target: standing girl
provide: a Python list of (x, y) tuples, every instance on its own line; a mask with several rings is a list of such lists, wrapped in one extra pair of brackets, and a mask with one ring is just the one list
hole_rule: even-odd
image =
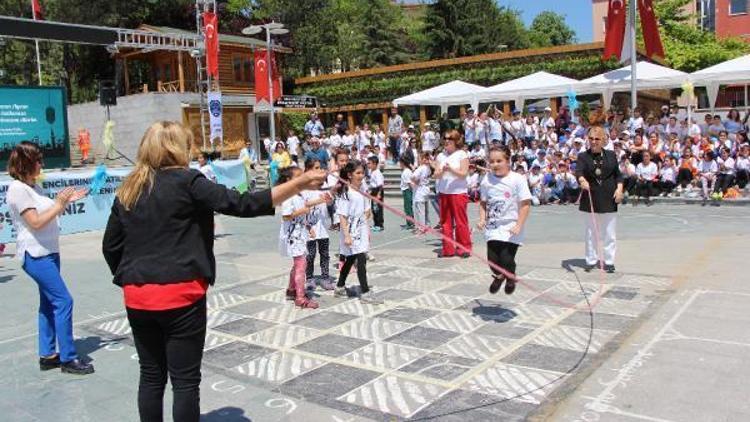
[[(307, 256), (306, 277), (308, 282), (313, 279), (314, 269), (314, 263), (317, 251), (320, 255), (320, 265), (321, 273), (320, 284), (323, 289), (328, 290), (333, 290), (334, 286), (333, 281), (329, 274), (330, 265), (329, 244), (329, 236), (327, 228), (330, 220), (327, 207), (334, 202), (327, 191), (322, 196), (320, 191), (310, 190), (302, 191), (302, 195), (309, 204), (323, 200), (312, 207), (308, 216), (308, 221), (312, 228), (310, 234), (310, 238), (307, 243)], [(316, 159), (308, 159), (305, 163), (305, 172), (320, 170), (320, 162)]]
[(430, 153), (422, 153), (420, 166), (414, 172), (412, 176), (411, 183), (414, 188), (413, 203), (414, 213), (417, 223), (417, 234), (424, 234), (428, 229), (430, 225), (428, 213), (428, 201), (430, 201), (430, 182), (432, 175), (432, 168), (430, 164), (432, 157)]
[[(287, 299), (294, 300), (297, 306), (314, 309), (318, 307), (318, 303), (307, 298), (305, 294), (305, 277), (307, 265), (307, 245), (312, 229), (307, 217), (311, 210), (305, 202), (304, 196), (300, 193), (285, 200), (281, 205), (282, 219), (279, 236), (279, 248), (282, 256), (293, 258), (293, 265), (290, 272), (289, 285), (286, 291)], [(288, 167), (280, 171), (279, 183), (283, 184), (299, 176), (303, 172), (297, 167)]]
[[(407, 216), (412, 218), (414, 217), (413, 206), (414, 192), (412, 188), (412, 183), (413, 171), (408, 159), (403, 157), (399, 160), (401, 171), (402, 169), (400, 184), (400, 188), (402, 195), (404, 211)], [(407, 219), (406, 224), (402, 227), (407, 230), (414, 230), (414, 225), (411, 219)]]
[[(486, 175), (481, 184), (480, 220), (478, 224), (479, 229), (484, 230), (487, 243), (488, 261), (515, 275), (516, 267), (515, 258), (518, 248), (523, 242), (523, 229), (529, 214), (532, 198), (526, 178), (519, 174), (511, 171), (510, 152), (507, 147), (494, 147), (490, 150), (489, 161), (490, 172)], [(491, 294), (496, 294), (505, 280), (505, 294), (511, 294), (515, 291), (516, 280), (507, 277), (495, 267), (491, 267), (493, 278), (489, 290)]]
[(340, 171), (341, 181), (337, 188), (337, 207), (336, 211), (340, 224), (340, 253), (345, 259), (340, 271), (337, 285), (334, 293), (334, 297), (348, 297), (345, 285), (346, 279), (352, 266), (356, 263), (357, 267), (357, 275), (360, 286), (360, 301), (367, 303), (379, 303), (370, 291), (367, 281), (366, 265), (370, 239), (370, 230), (367, 221), (371, 216), (370, 200), (361, 193), (358, 189), (365, 177), (365, 166), (358, 160), (348, 162)]

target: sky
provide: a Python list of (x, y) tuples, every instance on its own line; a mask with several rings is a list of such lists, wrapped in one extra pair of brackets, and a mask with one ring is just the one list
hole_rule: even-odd
[(569, 26), (575, 30), (577, 37), (579, 43), (591, 42), (592, 38), (592, 4), (591, 0), (497, 0), (498, 4), (518, 10), (522, 13), (522, 17), (524, 22), (528, 27), (539, 12), (549, 10), (565, 16)]

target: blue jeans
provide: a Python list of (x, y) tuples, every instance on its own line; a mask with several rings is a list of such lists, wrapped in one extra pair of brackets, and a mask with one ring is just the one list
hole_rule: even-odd
[(39, 351), (39, 356), (53, 356), (56, 352), (56, 341), (59, 347), (61, 362), (69, 362), (78, 358), (74, 345), (72, 321), (73, 300), (60, 273), (60, 255), (56, 253), (36, 258), (26, 253), (22, 268), (39, 286), (40, 302), (38, 313)]

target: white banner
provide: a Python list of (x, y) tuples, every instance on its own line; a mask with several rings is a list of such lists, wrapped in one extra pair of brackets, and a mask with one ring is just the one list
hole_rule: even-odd
[(209, 91), (207, 95), (208, 103), (208, 108), (210, 119), (210, 142), (213, 148), (216, 139), (218, 138), (220, 145), (223, 139), (222, 116), (222, 106), (221, 91)]

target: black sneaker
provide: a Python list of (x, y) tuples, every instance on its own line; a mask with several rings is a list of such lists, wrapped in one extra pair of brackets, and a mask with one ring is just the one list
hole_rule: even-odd
[(490, 286), (488, 291), (492, 294), (496, 294), (499, 290), (506, 278), (502, 275), (500, 275), (498, 276), (493, 277), (493, 281)]
[(464, 259), (467, 259), (471, 257), (471, 254), (468, 252), (463, 252), (465, 253), (461, 253), (459, 256)]
[(94, 373), (94, 368), (92, 364), (82, 362), (78, 359), (72, 360), (74, 361), (66, 362), (61, 364), (61, 369), (62, 373), (66, 373), (78, 375), (85, 375)]
[(45, 371), (55, 369), (60, 367), (61, 363), (58, 355), (54, 355), (53, 357), (40, 357), (39, 362), (40, 370)]
[(583, 268), (585, 272), (589, 273), (590, 272), (598, 265), (596, 264), (585, 264)]
[(504, 290), (505, 294), (510, 295), (515, 291), (516, 283), (514, 280), (507, 280), (505, 284)]
[(453, 254), (448, 255), (448, 254), (439, 253), (437, 256), (439, 258), (451, 258), (456, 256)]
[(611, 273), (609, 274), (615, 273), (615, 266), (612, 264), (605, 264), (604, 269), (607, 273)]

